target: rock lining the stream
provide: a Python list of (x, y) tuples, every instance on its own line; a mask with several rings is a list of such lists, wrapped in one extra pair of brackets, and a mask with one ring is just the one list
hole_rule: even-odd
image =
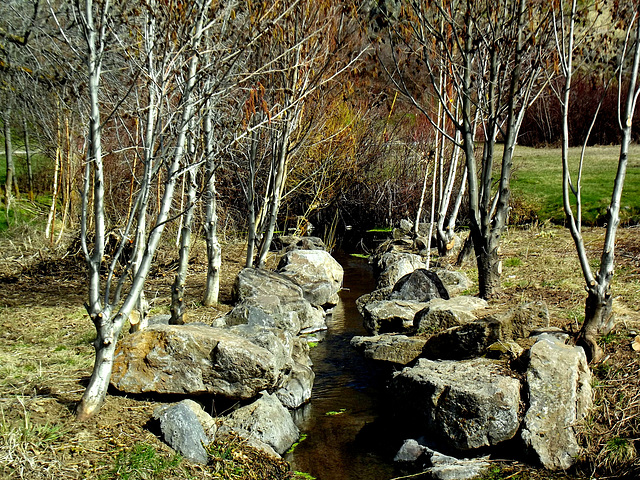
[[(400, 251), (400, 239), (383, 246), (388, 250), (371, 260), (380, 272), (379, 289), (358, 299), (357, 305), (364, 318), (364, 325), (373, 336), (352, 338), (352, 345), (368, 358), (407, 366), (392, 376), (391, 392), (402, 405), (402, 418), (414, 425), (417, 419), (421, 421), (425, 435), (442, 440), (449, 448), (466, 452), (493, 447), (521, 437), (526, 450), (545, 467), (551, 470), (566, 469), (573, 465), (581, 452), (574, 429), (585, 417), (591, 405), (590, 372), (582, 348), (566, 345), (567, 333), (549, 326), (549, 313), (545, 302), (529, 302), (504, 311), (493, 311), (482, 316), (488, 303), (475, 297), (453, 297), (449, 300), (430, 299), (421, 310), (414, 310), (417, 304), (392, 302), (393, 292), (403, 291), (403, 282), (396, 287), (400, 272), (414, 269), (403, 278), (419, 275), (421, 267), (416, 256)], [(466, 472), (464, 467), (434, 471), (435, 465), (425, 461), (435, 456), (432, 449), (409, 440), (398, 455), (398, 461), (415, 461), (419, 457), (434, 478), (474, 478), (472, 469), (458, 477), (456, 472)], [(457, 283), (457, 287), (447, 288), (450, 293), (468, 290), (470, 283), (446, 270), (442, 272), (443, 284)], [(428, 288), (406, 288), (418, 300)], [(413, 329), (408, 323), (412, 313), (414, 317)]]
[(145, 329), (125, 337), (117, 346), (111, 382), (115, 388), (128, 393), (155, 393), (207, 398), (223, 398), (241, 402), (245, 405), (214, 420), (190, 399), (158, 408), (154, 414), (165, 441), (184, 456), (197, 463), (207, 463), (207, 455), (203, 446), (224, 436), (240, 435), (251, 445), (273, 456), (281, 455), (299, 438), (299, 432), (289, 411), (310, 401), (314, 378), (307, 340), (298, 334), (326, 330), (324, 307), (329, 308), (336, 305), (344, 274), (342, 267), (326, 252), (320, 239), (290, 237), (281, 241), (281, 248), (287, 252), (279, 267), (280, 273), (247, 267), (238, 274), (233, 289), (235, 306), (227, 316), (213, 320), (214, 327), (204, 324), (168, 325), (166, 321), (157, 322)]

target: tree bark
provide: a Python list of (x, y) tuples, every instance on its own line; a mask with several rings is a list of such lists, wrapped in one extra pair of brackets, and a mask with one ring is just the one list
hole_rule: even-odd
[(217, 305), (219, 298), (221, 256), (221, 249), (217, 234), (217, 203), (215, 185), (215, 160), (213, 148), (213, 140), (212, 117), (211, 106), (209, 106), (205, 115), (204, 125), (207, 157), (205, 173), (206, 189), (205, 198), (206, 206), (204, 230), (207, 248), (207, 276), (205, 286), (203, 302), (205, 306)]
[(27, 172), (28, 178), (29, 200), (32, 201), (34, 200), (34, 195), (33, 174), (31, 157), (29, 133), (26, 118), (23, 118), (23, 127), (26, 158)]
[(180, 325), (184, 324), (185, 308), (184, 298), (187, 272), (190, 253), (192, 228), (196, 197), (196, 178), (195, 169), (192, 168), (186, 175), (187, 179), (189, 183), (187, 199), (188, 205), (183, 220), (180, 236), (179, 265), (172, 287), (172, 300), (170, 308), (171, 316), (169, 323), (175, 325)]
[(7, 219), (8, 217), (11, 203), (13, 196), (13, 187), (15, 170), (13, 156), (13, 151), (11, 133), (10, 110), (5, 110), (3, 114), (4, 133), (5, 141), (6, 174), (5, 188), (6, 208)]
[(489, 299), (496, 296), (500, 293), (501, 285), (501, 274), (502, 266), (499, 258), (497, 246), (488, 245), (481, 239), (474, 237), (473, 240), (478, 268), (478, 279), (480, 296), (485, 299)]
[(597, 363), (603, 358), (603, 351), (596, 341), (600, 336), (608, 334), (613, 328), (615, 321), (615, 317), (612, 311), (612, 296), (598, 288), (589, 289), (585, 305), (585, 319), (582, 327), (577, 339), (577, 344), (583, 346), (589, 362)]

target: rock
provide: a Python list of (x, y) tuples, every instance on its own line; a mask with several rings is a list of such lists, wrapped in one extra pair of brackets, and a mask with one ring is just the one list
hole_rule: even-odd
[(392, 237), (394, 240), (398, 240), (401, 239), (407, 235), (407, 232), (406, 232), (400, 228), (393, 228), (392, 233)]
[[(394, 458), (394, 462), (405, 463), (416, 463), (423, 455), (427, 455), (430, 450), (429, 448), (420, 444), (417, 440), (413, 439), (407, 439), (403, 444), (397, 453)], [(424, 463), (419, 466), (424, 466)]]
[(413, 230), (414, 224), (413, 222), (407, 219), (401, 219), (399, 224), (399, 228), (406, 234), (409, 234)]
[(270, 395), (265, 393), (259, 399), (252, 403), (236, 410), (224, 418), (223, 425), (219, 430), (221, 434), (232, 430), (242, 437), (256, 439), (272, 447), (274, 451), (281, 455), (299, 438), (299, 432), (288, 410), (282, 404), (275, 395)]
[(524, 348), (514, 341), (504, 340), (506, 341), (501, 340), (489, 345), (485, 353), (486, 357), (499, 360), (513, 360), (519, 358), (524, 352)]
[(426, 339), (418, 337), (408, 337), (404, 335), (392, 335), (385, 334), (373, 336), (357, 336), (353, 337), (350, 343), (355, 348), (363, 353), (365, 358), (378, 361), (390, 362), (395, 364), (406, 365), (413, 361), (421, 355)]
[(482, 319), (473, 322), (449, 328), (434, 335), (429, 338), (426, 343), (423, 352), (424, 357), (432, 359), (461, 360), (482, 356), (490, 345), (500, 340), (500, 330), (501, 326), (499, 322), (495, 320), (490, 320)]
[(320, 250), (293, 250), (284, 255), (278, 264), (278, 272), (302, 288), (304, 296), (312, 305), (321, 306), (328, 308), (337, 304), (337, 294), (342, 286), (344, 271), (342, 267), (328, 252)]
[[(183, 325), (156, 325), (126, 337), (119, 343), (115, 356), (111, 382), (116, 389), (129, 393), (154, 392), (164, 394), (184, 394), (189, 395), (208, 394), (219, 395), (232, 399), (249, 399), (264, 389), (273, 390), (280, 388), (292, 366), (291, 350), (292, 346), (283, 332), (253, 327), (224, 329), (187, 324)], [(251, 335), (251, 340), (244, 336)]]
[(235, 306), (224, 318), (227, 326), (243, 325), (258, 326), (272, 328), (278, 328), (295, 335), (301, 330), (301, 323), (298, 308), (303, 314), (308, 313), (303, 302), (297, 301), (287, 304), (283, 304), (279, 298), (275, 296), (257, 296), (247, 298)]
[(442, 268), (432, 269), (438, 276), (446, 288), (450, 296), (454, 296), (459, 295), (463, 292), (470, 289), (472, 285), (472, 283), (466, 275), (462, 272), (454, 270), (449, 270)]
[(529, 366), (526, 374), (529, 406), (525, 416), (521, 435), (526, 445), (537, 457), (544, 467), (552, 470), (567, 469), (575, 462), (581, 452), (574, 428), (585, 418), (592, 403), (590, 380), (591, 376), (583, 348), (566, 345), (551, 335), (541, 334), (531, 348)]
[(292, 409), (297, 408), (306, 403), (311, 399), (312, 389), (315, 377), (314, 373), (310, 366), (305, 365), (295, 362), (282, 387), (275, 394), (282, 404), (286, 407)]
[(425, 308), (427, 304), (420, 302), (401, 300), (390, 300), (386, 301), (378, 301), (369, 303), (363, 308), (364, 326), (371, 335), (377, 335), (383, 333), (412, 333), (414, 329), (414, 318), (417, 312)]
[[(430, 222), (420, 222), (418, 225), (418, 235), (423, 236), (423, 237), (428, 235), (430, 230), (431, 224)], [(436, 228), (435, 223), (432, 232), (433, 230), (434, 233)]]
[(553, 337), (562, 344), (567, 343), (570, 337), (567, 332), (557, 327), (536, 328), (530, 332), (530, 336), (535, 340), (542, 335), (548, 335)]
[(439, 436), (451, 447), (461, 450), (465, 450), (494, 445), (513, 438), (519, 429), (520, 421), (520, 381), (503, 373), (501, 365), (493, 361), (480, 358), (466, 361), (433, 361), (421, 358), (413, 368), (407, 367), (394, 374), (392, 386), (402, 395), (405, 406), (417, 416), (416, 420), (423, 422), (423, 427)]
[(378, 289), (395, 285), (399, 279), (419, 268), (424, 268), (425, 265), (420, 256), (407, 253), (385, 253), (378, 259), (377, 266), (381, 272), (378, 277), (377, 284)]
[(410, 300), (422, 302), (426, 302), (434, 298), (442, 298), (448, 301), (449, 295), (444, 285), (435, 272), (421, 268), (419, 268), (399, 279), (393, 287), (390, 299), (395, 300)]
[(231, 321), (237, 323), (253, 317), (255, 324), (266, 323), (271, 321), (268, 317), (255, 315), (255, 310), (250, 310), (247, 306), (260, 309), (273, 318), (273, 326), (287, 330), (295, 334), (301, 331), (308, 332), (326, 329), (325, 314), (322, 308), (310, 304), (304, 297), (302, 289), (285, 276), (275, 272), (251, 268), (245, 268), (238, 274), (234, 286), (233, 295), (238, 302), (236, 310), (231, 312)]
[[(204, 447), (213, 441), (216, 433), (215, 420), (205, 413), (199, 405), (189, 399), (173, 405), (163, 405), (154, 411), (153, 418), (159, 421), (161, 433), (164, 441), (183, 456), (193, 462), (203, 464), (207, 464), (208, 456)], [(206, 433), (203, 423), (208, 427)]]
[(477, 319), (475, 312), (488, 306), (486, 301), (477, 297), (459, 296), (448, 300), (442, 299), (434, 299), (428, 302), (428, 305), (422, 310), (416, 313), (414, 326), (418, 334), (427, 333), (435, 333), (448, 328), (468, 323)]
[(392, 290), (393, 286), (389, 286), (384, 288), (375, 290), (371, 293), (360, 296), (356, 301), (356, 306), (360, 314), (364, 316), (364, 307), (368, 304), (376, 301), (389, 300)]
[(327, 250), (322, 238), (307, 236), (304, 237), (293, 235), (283, 236), (274, 238), (272, 242), (271, 249), (277, 251), (286, 252), (294, 250)]
[[(527, 337), (536, 324), (548, 322), (548, 313), (545, 303), (526, 304), (504, 313), (492, 314), (477, 320), (448, 328), (433, 335), (427, 342), (424, 349), (424, 357), (434, 359), (461, 360), (486, 355), (491, 358), (503, 358), (514, 359), (520, 356), (522, 348), (512, 340)], [(429, 333), (454, 323), (468, 321), (468, 317), (461, 316), (454, 310), (427, 310), (416, 313), (417, 331), (421, 333)]]
[(408, 463), (415, 464), (426, 473), (430, 474), (433, 478), (441, 480), (469, 480), (478, 478), (486, 474), (490, 468), (490, 464), (486, 457), (474, 459), (458, 459), (454, 457), (442, 454), (428, 447), (421, 445), (416, 440), (410, 439), (405, 441), (393, 460), (400, 463)]
[(511, 309), (505, 313), (495, 314), (484, 318), (491, 318), (497, 320), (501, 325), (500, 339), (511, 339), (526, 338), (534, 331), (541, 328), (545, 328), (549, 326), (549, 315), (548, 308), (545, 302), (540, 301), (523, 304)]
[(245, 268), (237, 275), (232, 291), (232, 295), (235, 302), (240, 302), (250, 297), (263, 296), (261, 297), (275, 296), (279, 298), (285, 303), (303, 298), (303, 293), (302, 289), (288, 278), (278, 273), (262, 269), (252, 268)]
[(419, 255), (423, 256), (427, 256), (429, 252), (430, 243), (427, 237), (417, 236), (413, 241), (412, 247), (414, 251), (417, 251)]

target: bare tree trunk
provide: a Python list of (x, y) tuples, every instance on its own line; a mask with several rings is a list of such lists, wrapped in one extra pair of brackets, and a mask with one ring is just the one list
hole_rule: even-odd
[(193, 219), (195, 207), (197, 186), (195, 169), (191, 168), (185, 176), (189, 184), (187, 196), (187, 206), (180, 231), (180, 244), (178, 268), (172, 287), (172, 300), (170, 309), (171, 313), (170, 324), (179, 325), (184, 324), (185, 308), (184, 300), (185, 288), (191, 244), (191, 236)]
[(62, 156), (61, 147), (61, 139), (59, 111), (56, 121), (57, 123), (57, 142), (54, 161), (54, 175), (52, 189), (52, 202), (49, 211), (45, 231), (45, 238), (49, 238), (52, 244), (55, 227), (55, 219), (57, 204), (58, 190), (61, 160)]
[(5, 185), (6, 213), (8, 221), (9, 218), (9, 212), (13, 197), (12, 189), (13, 189), (15, 169), (14, 165), (11, 133), (10, 110), (8, 109), (3, 112), (4, 135), (5, 139), (6, 176)]
[[(580, 161), (577, 183), (574, 185), (571, 180), (568, 158), (568, 124), (571, 83), (573, 72), (574, 31), (577, 3), (573, 0), (568, 17), (561, 8), (561, 33), (568, 31), (568, 38), (559, 38), (556, 29), (556, 45), (565, 80), (561, 101), (563, 120), (562, 164), (563, 168), (563, 204), (568, 225), (576, 247), (588, 294), (585, 304), (585, 319), (576, 342), (583, 346), (590, 362), (599, 362), (604, 354), (597, 342), (598, 337), (611, 331), (614, 325), (615, 319), (612, 313), (612, 298), (610, 287), (614, 272), (614, 262), (615, 240), (619, 222), (620, 202), (626, 174), (633, 116), (640, 91), (637, 87), (638, 72), (640, 65), (640, 24), (638, 20), (640, 11), (633, 12), (619, 58), (620, 66), (618, 82), (618, 119), (622, 137), (617, 170), (610, 204), (608, 208), (605, 238), (598, 272), (594, 277), (580, 230), (582, 157)], [(629, 46), (633, 46), (633, 58), (626, 97), (626, 101), (622, 103), (622, 95), (624, 66)], [(577, 219), (573, 212), (571, 202), (571, 192), (576, 199)], [(554, 24), (558, 21), (554, 15)]]
[[(195, 86), (199, 55), (191, 54), (188, 61), (188, 69), (179, 107), (181, 111), (173, 153), (168, 165), (160, 207), (155, 224), (149, 235), (141, 262), (130, 288), (116, 314), (112, 316), (113, 307), (120, 302), (120, 283), (112, 300), (108, 282), (104, 294), (105, 306), (100, 303), (100, 266), (104, 249), (104, 222), (105, 218), (102, 158), (101, 153), (100, 114), (98, 97), (102, 56), (106, 40), (109, 0), (100, 5), (101, 17), (99, 33), (94, 24), (94, 12), (92, 1), (86, 0), (84, 12), (79, 12), (82, 18), (87, 48), (87, 67), (89, 75), (89, 90), (91, 110), (90, 119), (90, 152), (84, 189), (82, 233), (83, 245), (89, 268), (89, 303), (86, 307), (97, 330), (96, 360), (89, 384), (76, 411), (78, 420), (86, 420), (96, 413), (104, 401), (109, 383), (117, 340), (124, 323), (138, 301), (151, 267), (151, 263), (170, 213), (180, 166), (183, 157), (187, 131), (193, 113), (194, 101), (192, 95)], [(86, 226), (89, 174), (92, 164), (94, 172), (94, 207), (96, 220), (94, 249), (90, 256), (87, 245)], [(203, 30), (203, 24), (207, 12), (206, 1), (199, 3), (198, 15), (190, 46), (194, 51), (198, 46)]]
[(246, 188), (246, 192), (248, 211), (248, 228), (247, 249), (245, 267), (249, 268), (253, 267), (255, 250), (257, 239), (257, 223), (255, 210), (256, 194), (256, 184), (255, 184), (258, 149), (258, 132), (256, 128), (252, 133), (249, 155), (249, 177)]
[(26, 117), (23, 117), (23, 126), (24, 138), (26, 157), (27, 173), (28, 177), (29, 200), (32, 201), (34, 200), (34, 196), (33, 175), (31, 154), (30, 147), (30, 143), (28, 127)]
[(204, 120), (206, 160), (205, 176), (206, 188), (205, 199), (206, 205), (205, 222), (204, 226), (207, 249), (207, 275), (204, 292), (203, 305), (210, 306), (217, 304), (219, 299), (221, 256), (221, 249), (217, 234), (217, 203), (215, 185), (215, 161), (213, 145), (212, 111), (209, 104)]
[(273, 177), (272, 191), (266, 224), (265, 232), (262, 239), (261, 246), (256, 265), (259, 268), (263, 268), (269, 251), (275, 228), (281, 199), (281, 193), (284, 182), (286, 178), (286, 163), (289, 140), (290, 129), (289, 120), (285, 118), (282, 131), (277, 141), (277, 158), (274, 164), (275, 169)]

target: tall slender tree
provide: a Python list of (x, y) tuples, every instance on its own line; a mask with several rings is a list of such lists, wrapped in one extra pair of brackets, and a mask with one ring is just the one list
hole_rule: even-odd
[[(609, 332), (614, 326), (612, 306), (611, 282), (614, 274), (615, 256), (615, 241), (620, 219), (620, 204), (627, 168), (632, 125), (640, 90), (638, 83), (638, 73), (640, 65), (640, 7), (634, 2), (619, 5), (619, 10), (612, 13), (625, 29), (624, 35), (619, 35), (615, 28), (608, 28), (606, 37), (598, 37), (601, 52), (606, 51), (617, 59), (617, 80), (613, 74), (605, 81), (618, 80), (618, 119), (621, 141), (616, 175), (613, 183), (611, 199), (607, 211), (606, 231), (599, 266), (595, 272), (590, 263), (581, 230), (581, 212), (582, 206), (581, 181), (588, 135), (584, 140), (576, 177), (572, 175), (569, 154), (569, 117), (571, 113), (571, 92), (576, 56), (576, 39), (581, 46), (592, 43), (597, 30), (588, 10), (581, 10), (576, 0), (562, 4), (554, 16), (557, 51), (564, 83), (561, 95), (562, 117), (562, 180), (563, 204), (568, 227), (575, 244), (587, 291), (584, 321), (577, 340), (584, 346), (590, 360), (597, 363), (602, 357), (603, 353), (597, 342), (598, 337)], [(580, 26), (580, 34), (576, 37), (577, 19), (586, 19), (588, 27)], [(614, 48), (608, 48), (607, 43), (613, 42)]]
[[(463, 151), (466, 164), (470, 230), (477, 260), (480, 295), (485, 298), (495, 295), (500, 289), (501, 264), (498, 252), (500, 241), (508, 220), (512, 163), (517, 136), (525, 110), (544, 82), (543, 75), (550, 49), (549, 10), (542, 3), (525, 0), (475, 1), (465, 0), (451, 2), (412, 0), (403, 7), (404, 16), (388, 20), (390, 47), (380, 55), (391, 78), (399, 89), (431, 122), (451, 142)], [(460, 136), (453, 135), (437, 124), (430, 101), (434, 98)], [(453, 90), (449, 96), (438, 83), (439, 72), (447, 72)], [(407, 75), (405, 69), (407, 61), (415, 61), (419, 72), (412, 76)], [(479, 129), (481, 136), (475, 137)]]

